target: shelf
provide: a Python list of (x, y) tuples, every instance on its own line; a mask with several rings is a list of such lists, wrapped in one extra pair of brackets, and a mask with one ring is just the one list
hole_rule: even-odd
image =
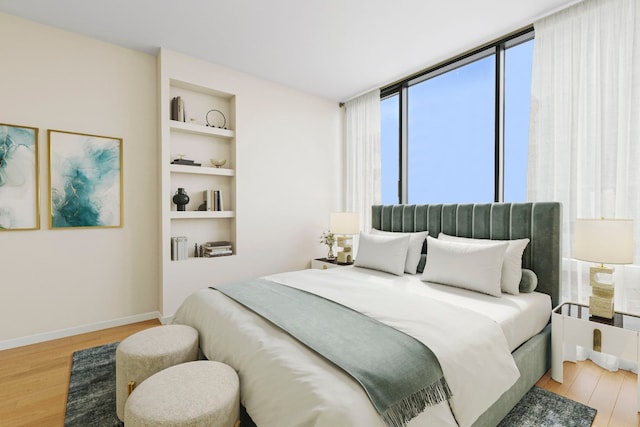
[(232, 130), (210, 127), (198, 124), (194, 124), (180, 121), (170, 120), (169, 125), (170, 130), (186, 133), (219, 137), (224, 138), (228, 138), (230, 139), (235, 137), (235, 132)]
[[(238, 252), (237, 183), (237, 120), (236, 94), (223, 91), (218, 76), (199, 61), (161, 49), (158, 59), (159, 74), (158, 120), (161, 151), (159, 162), (160, 175), (161, 223), (160, 250), (161, 312), (166, 316), (172, 315), (183, 300), (211, 280), (211, 269), (227, 268)], [(193, 257), (195, 243), (201, 244), (209, 241), (230, 241), (234, 254), (217, 257), (217, 260)], [(175, 236), (182, 236), (188, 239), (187, 251), (190, 256), (184, 260), (171, 260), (172, 248), (170, 239)], [(190, 193), (190, 202), (186, 207), (187, 211), (177, 211), (177, 206), (172, 201), (177, 188), (187, 188)], [(228, 210), (220, 211), (197, 211), (208, 195), (212, 206), (223, 206)], [(183, 116), (172, 116), (172, 99), (180, 97), (183, 102)], [(202, 166), (170, 163), (180, 157), (180, 153)], [(213, 204), (212, 193), (218, 189), (222, 197), (222, 205)], [(213, 110), (221, 112), (226, 121), (218, 114), (209, 114), (209, 123), (229, 128), (206, 126), (207, 114)], [(219, 168), (211, 164), (210, 159), (226, 159), (224, 166)], [(171, 120), (180, 117), (185, 121)]]
[(231, 254), (212, 257), (197, 257), (189, 256), (188, 258), (180, 260), (171, 260), (171, 262), (199, 262), (200, 260), (204, 260), (209, 261), (217, 259), (224, 259), (229, 257), (233, 257), (236, 255), (233, 253)]
[(169, 166), (169, 170), (171, 173), (194, 174), (206, 175), (225, 176), (235, 176), (235, 170), (227, 168), (203, 167), (196, 166), (180, 165), (172, 164)]
[(235, 211), (171, 211), (169, 215), (170, 219), (203, 219), (226, 218), (235, 218)]

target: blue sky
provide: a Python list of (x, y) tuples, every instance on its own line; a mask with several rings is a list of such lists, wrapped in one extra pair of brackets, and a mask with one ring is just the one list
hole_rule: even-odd
[[(410, 87), (408, 93), (409, 112), (408, 135), (409, 203), (493, 202), (494, 161), (495, 57), (489, 56)], [(531, 72), (532, 40), (507, 50), (505, 64), (505, 201), (524, 201), (526, 197), (526, 170)], [(382, 203), (397, 203), (398, 155), (398, 96), (381, 101), (382, 145)]]

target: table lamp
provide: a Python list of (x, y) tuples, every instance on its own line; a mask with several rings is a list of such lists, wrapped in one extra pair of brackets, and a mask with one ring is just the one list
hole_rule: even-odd
[(338, 249), (337, 260), (338, 263), (349, 264), (353, 263), (352, 240), (352, 235), (359, 233), (360, 230), (359, 217), (358, 213), (352, 212), (338, 212), (336, 213), (331, 213), (330, 220), (330, 231), (336, 235), (337, 235), (337, 245)]
[[(591, 315), (612, 320), (614, 312), (614, 285), (612, 276), (614, 269), (610, 267), (605, 267), (604, 264), (628, 264), (633, 262), (633, 221), (629, 219), (601, 219), (576, 219), (574, 233), (574, 258), (590, 262), (600, 263), (600, 267), (590, 266), (590, 285), (592, 289), (592, 295), (589, 299), (589, 310)], [(607, 281), (601, 281), (606, 275), (610, 276)]]

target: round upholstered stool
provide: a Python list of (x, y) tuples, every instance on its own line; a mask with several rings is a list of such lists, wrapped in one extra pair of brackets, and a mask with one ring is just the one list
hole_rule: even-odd
[(118, 346), (116, 352), (116, 412), (119, 419), (123, 421), (125, 403), (132, 390), (152, 375), (166, 368), (182, 363), (196, 360), (198, 353), (198, 333), (194, 328), (184, 325), (166, 325), (147, 329), (134, 334), (123, 340)]
[(166, 426), (177, 427), (181, 426), (198, 427), (233, 427), (238, 425), (239, 413), (239, 382), (237, 374), (233, 368), (220, 362), (201, 360), (173, 366), (151, 376), (136, 388), (128, 398), (125, 407), (124, 423), (126, 427), (161, 427)]

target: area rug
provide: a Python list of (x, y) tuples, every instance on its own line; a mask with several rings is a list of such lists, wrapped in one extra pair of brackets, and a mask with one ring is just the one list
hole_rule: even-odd
[[(79, 351), (74, 353), (69, 388), (65, 420), (65, 427), (123, 427), (116, 415), (115, 372), (115, 352), (118, 342)], [(597, 410), (537, 387), (533, 387), (500, 423), (498, 427), (591, 427)], [(254, 425), (244, 410), (242, 416), (242, 426)]]
[(75, 352), (73, 356), (65, 418), (65, 427), (120, 427), (124, 424), (118, 420), (116, 413), (116, 397), (115, 352), (118, 342)]
[(509, 413), (500, 423), (498, 427), (591, 427), (597, 410), (541, 388), (534, 386)]

